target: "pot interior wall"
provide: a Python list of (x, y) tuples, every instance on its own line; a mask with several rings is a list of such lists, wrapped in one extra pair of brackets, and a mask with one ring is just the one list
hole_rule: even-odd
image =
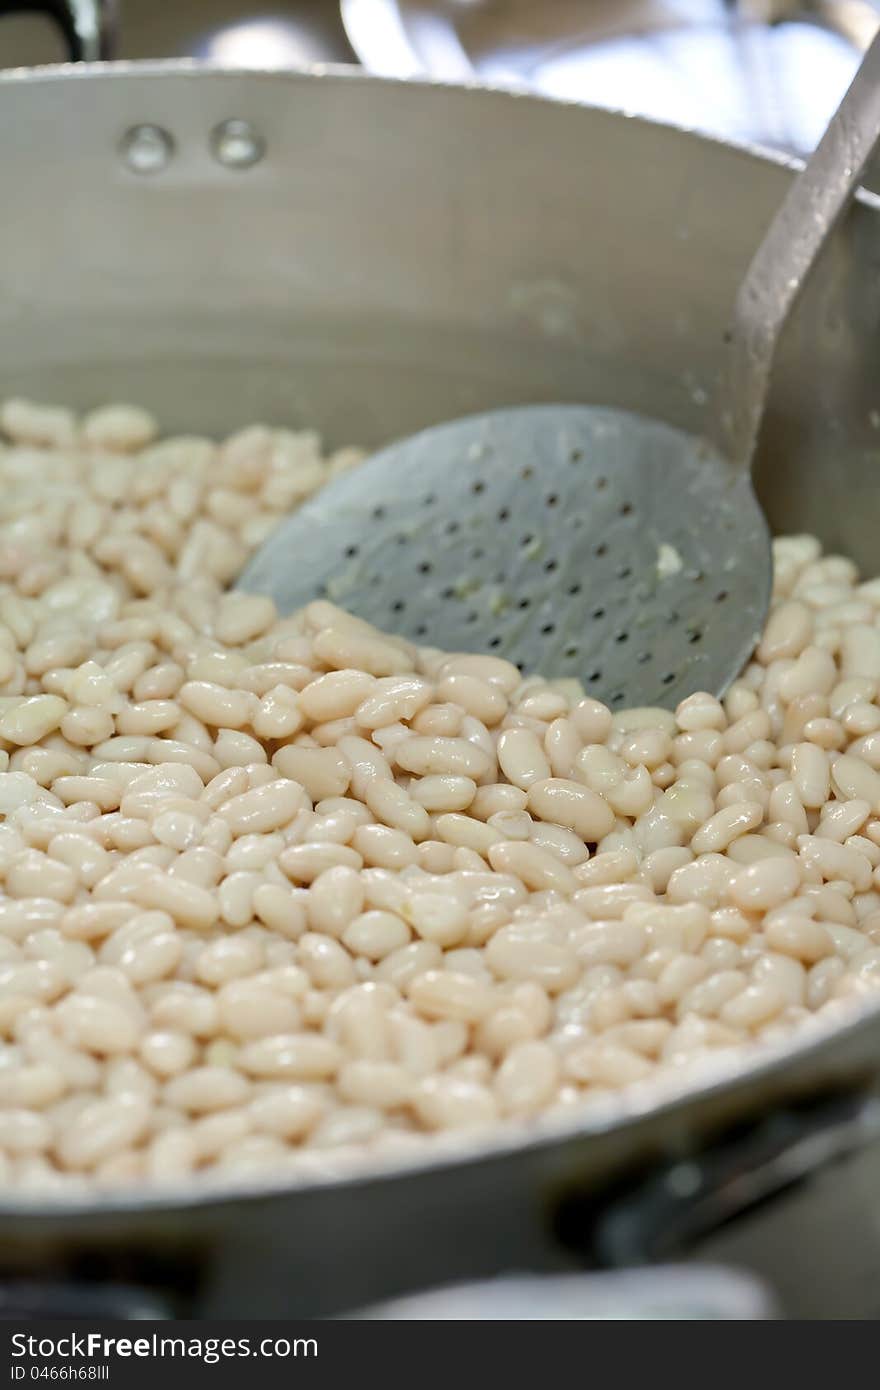
[[(254, 420), (318, 426), (332, 443), (375, 443), (442, 418), (510, 402), (557, 399), (599, 401), (642, 411), (698, 431), (720, 362), (723, 330), (738, 278), (790, 175), (780, 164), (687, 134), (598, 111), (494, 93), (393, 83), (349, 75), (267, 75), (183, 71), (154, 65), (135, 70), (0, 78), (0, 122), (16, 134), (0, 155), (7, 201), (0, 233), (0, 394), (18, 393), (85, 406), (113, 398), (135, 399), (155, 409), (168, 429), (218, 433)], [(787, 333), (759, 466), (759, 491), (776, 530), (813, 530), (872, 569), (880, 505), (875, 470), (880, 453), (877, 322), (880, 309), (877, 202), (865, 200), (838, 234)], [(210, 132), (228, 118), (247, 119), (265, 143), (264, 157), (249, 169), (224, 168), (211, 153)], [(119, 151), (126, 131), (141, 121), (162, 125), (175, 146), (166, 167), (149, 175), (132, 173)]]

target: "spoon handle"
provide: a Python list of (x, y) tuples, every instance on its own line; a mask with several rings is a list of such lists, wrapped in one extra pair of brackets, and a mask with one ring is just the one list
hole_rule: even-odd
[(0, 0), (0, 15), (37, 12), (47, 15), (60, 30), (66, 44), (70, 62), (93, 62), (113, 57), (116, 0)]
[(726, 337), (728, 356), (714, 406), (714, 417), (710, 431), (722, 452), (735, 464), (750, 468), (765, 406), (776, 346), (789, 314), (812, 267), (859, 184), (866, 165), (880, 136), (880, 35), (878, 31), (813, 156), (791, 184), (752, 260), (736, 296), (730, 329)]

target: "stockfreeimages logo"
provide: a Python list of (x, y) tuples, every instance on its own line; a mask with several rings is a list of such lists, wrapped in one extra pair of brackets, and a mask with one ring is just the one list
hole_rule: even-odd
[[(57, 1379), (106, 1379), (107, 1366), (68, 1367), (63, 1364), (71, 1360), (101, 1360), (105, 1363), (116, 1358), (160, 1359), (165, 1358), (194, 1359), (213, 1365), (225, 1359), (260, 1358), (318, 1357), (318, 1344), (315, 1338), (264, 1338), (255, 1343), (249, 1338), (163, 1337), (156, 1333), (137, 1338), (108, 1336), (98, 1332), (74, 1333), (56, 1338), (17, 1333), (11, 1336), (12, 1379), (38, 1378)], [(62, 1362), (48, 1370), (45, 1366), (28, 1365), (29, 1361)]]

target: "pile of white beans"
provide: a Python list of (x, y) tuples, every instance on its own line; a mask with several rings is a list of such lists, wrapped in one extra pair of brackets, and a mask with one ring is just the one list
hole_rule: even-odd
[(280, 516), (359, 456), (352, 449), (324, 458), (315, 435), (252, 427), (219, 444), (195, 436), (156, 442), (156, 423), (141, 409), (113, 405), (85, 416), (13, 400), (0, 415), (0, 812), (0, 1182), (20, 1190), (174, 1182), (195, 1174), (224, 1181), (322, 1172), (337, 1161), (422, 1151), (431, 1134), (534, 1121), (789, 1031), (880, 985), (880, 581), (859, 584), (854, 566), (805, 536), (777, 541), (775, 605), (756, 657), (722, 701), (697, 693), (677, 708), (619, 712), (491, 656), (451, 655), (381, 634), (323, 600), (280, 620), (270, 600), (225, 590)]

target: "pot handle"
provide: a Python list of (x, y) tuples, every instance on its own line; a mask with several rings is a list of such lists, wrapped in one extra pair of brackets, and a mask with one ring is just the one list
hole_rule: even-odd
[(0, 0), (0, 15), (25, 12), (46, 14), (56, 24), (63, 35), (71, 62), (91, 62), (104, 60), (112, 56), (115, 14), (115, 0)]
[[(772, 1112), (756, 1123), (719, 1139), (694, 1155), (655, 1170), (641, 1182), (626, 1183), (600, 1210), (590, 1232), (600, 1264), (614, 1268), (679, 1259), (721, 1228), (830, 1168), (868, 1149), (880, 1148), (880, 1097), (874, 1089), (821, 1097), (802, 1106)], [(577, 1224), (577, 1202), (573, 1214)]]

